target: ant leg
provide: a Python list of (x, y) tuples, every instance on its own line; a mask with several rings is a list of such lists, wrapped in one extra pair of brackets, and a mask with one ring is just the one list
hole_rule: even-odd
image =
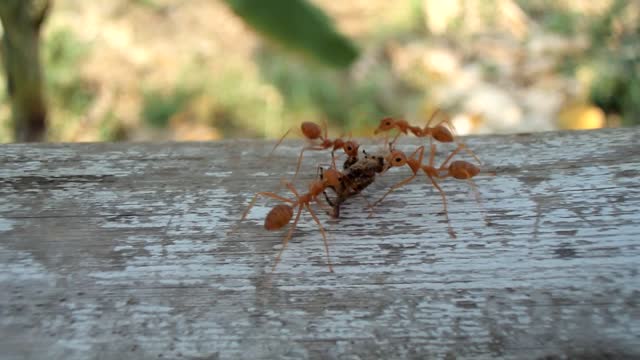
[(399, 131), (398, 132), (391, 142), (389, 144), (390, 149), (392, 148), (398, 138), (402, 133), (403, 132)]
[(423, 145), (419, 147), (411, 154), (410, 154), (409, 158), (413, 158), (416, 154), (419, 154), (418, 159), (418, 164), (421, 165), (422, 163), (423, 158), (424, 154), (424, 145)]
[(458, 143), (459, 146), (462, 145), (464, 150), (472, 157), (481, 165), (483, 164), (482, 162), (476, 154), (464, 144), (462, 143)]
[(332, 150), (331, 152), (332, 164), (332, 168), (334, 169), (338, 168), (336, 167), (335, 154), (335, 150)]
[(329, 248), (325, 230), (323, 228), (318, 218), (313, 211), (309, 204), (305, 205), (314, 220), (318, 225), (323, 238), (324, 245), (327, 258), (327, 262), (329, 269), (330, 272), (334, 272), (333, 269), (330, 258), (329, 253)]
[(473, 180), (472, 179), (473, 176), (467, 171), (463, 169), (461, 169), (461, 170), (465, 176), (466, 181), (468, 182), (474, 193), (474, 197), (475, 197), (477, 203), (482, 207), (481, 196), (480, 198), (480, 193), (477, 186)]
[(382, 146), (383, 149), (387, 149), (390, 144), (389, 141), (389, 135), (388, 131), (385, 131), (383, 132), (384, 134)]
[(334, 204), (330, 199), (327, 193), (326, 194), (326, 190), (324, 190), (323, 193), (327, 202), (329, 205), (330, 206), (334, 206)]
[(385, 199), (384, 198), (388, 195), (393, 191), (407, 184), (413, 180), (417, 175), (416, 171), (413, 175), (398, 183), (391, 187), (392, 188), (386, 192), (383, 197), (378, 200), (372, 205), (371, 204), (371, 209), (372, 209)]
[[(331, 211), (334, 209), (329, 208), (327, 204), (326, 204), (320, 199), (316, 199), (316, 203), (325, 211), (327, 211), (328, 214), (331, 214)], [(325, 193), (325, 196), (327, 200), (328, 203), (329, 201), (328, 196), (327, 196), (325, 191), (322, 192)], [(333, 206), (330, 204), (329, 204), (329, 205)]]
[(296, 170), (293, 177), (292, 177), (291, 181), (294, 181), (296, 178), (300, 168), (303, 156), (304, 151), (309, 148), (306, 147), (302, 149), (299, 156), (296, 168)]
[(455, 154), (461, 150), (463, 150), (475, 160), (478, 164), (482, 165), (483, 163), (476, 154), (463, 143), (456, 140), (457, 147), (454, 151)]
[(295, 202), (292, 200), (279, 195), (272, 192), (259, 192), (257, 193), (256, 193), (252, 200), (243, 214), (240, 220), (241, 221), (245, 219), (251, 209), (255, 204), (259, 196), (264, 196), (269, 197), (285, 202), (293, 204)]
[(428, 163), (428, 166), (432, 168), (434, 167), (434, 163), (436, 151), (436, 147), (431, 140), (430, 145), (430, 151)]
[(286, 182), (285, 185), (296, 197), (298, 202), (300, 201), (300, 196), (299, 194), (292, 183), (290, 182)]
[(442, 164), (438, 169), (439, 170), (445, 170), (448, 163), (458, 152), (467, 146), (461, 143), (460, 143), (456, 149), (450, 153), (448, 157), (444, 160)]
[(275, 145), (272, 150), (269, 154), (269, 158), (271, 156), (276, 149), (282, 142), (287, 135), (289, 134), (292, 129), (291, 128), (284, 133), (284, 134)]
[(367, 205), (367, 206), (369, 209), (369, 214), (368, 218), (370, 218), (374, 215), (373, 208), (374, 204), (373, 206), (364, 195), (360, 192), (358, 192), (357, 195), (360, 195), (363, 199)]
[(447, 205), (447, 201), (445, 193), (435, 180), (431, 175), (427, 174), (428, 177), (436, 189), (440, 192), (443, 204), (443, 210), (445, 214), (445, 216), (448, 212)]
[(315, 146), (310, 146), (302, 149), (299, 156), (296, 168), (296, 170), (293, 177), (292, 177), (291, 181), (293, 181), (295, 180), (300, 169), (304, 151), (309, 150), (322, 150), (325, 148), (321, 147)]
[(335, 218), (339, 218), (340, 216), (340, 207), (341, 205), (344, 201), (344, 199), (339, 196), (338, 196), (335, 201), (335, 203), (333, 206), (333, 212), (332, 217)]
[(274, 272), (276, 267), (278, 264), (280, 260), (281, 256), (293, 234), (293, 232), (299, 220), (302, 210), (302, 204), (298, 206), (298, 211), (295, 218), (294, 222), (292, 223), (290, 228), (286, 236), (283, 240), (282, 247), (276, 257), (275, 262), (272, 268), (272, 272)]
[(323, 119), (324, 138), (322, 140), (328, 139), (328, 124), (326, 119)]
[(458, 143), (458, 147), (453, 151), (451, 153), (442, 164), (439, 169), (441, 170), (445, 168), (448, 163), (456, 154), (462, 150), (464, 150), (468, 153), (480, 164), (482, 164), (481, 160), (463, 143)]
[(481, 200), (480, 192), (479, 191), (477, 186), (474, 181), (470, 178), (468, 178), (467, 181), (472, 189), (477, 202), (482, 208), (483, 206)]
[(340, 203), (339, 201), (339, 197), (336, 197), (335, 203), (330, 199), (325, 189), (323, 192), (326, 201), (329, 205), (331, 208), (331, 210), (326, 212), (328, 215), (334, 218), (338, 218), (339, 216), (339, 207)]
[(430, 126), (431, 122), (435, 119), (437, 115), (440, 111), (440, 109), (438, 106), (432, 113), (426, 124), (425, 129), (428, 129)]
[(269, 152), (268, 158), (272, 156), (276, 149), (283, 141), (288, 134), (293, 130), (297, 133), (303, 136), (305, 135), (298, 129), (292, 128), (290, 128), (285, 132), (275, 145), (270, 153)]
[(455, 127), (449, 114), (443, 112), (443, 119), (436, 123), (434, 126), (435, 127), (439, 126), (443, 124), (447, 124), (452, 131), (455, 132)]
[[(456, 130), (451, 118), (448, 114), (444, 113), (443, 116), (444, 118), (440, 121), (433, 127), (435, 127), (439, 126), (446, 123), (451, 130), (455, 135)], [(458, 141), (456, 141), (456, 142), (459, 147), (463, 147), (464, 150), (480, 164), (482, 164), (482, 162), (475, 153), (464, 144)], [(433, 114), (432, 117), (429, 121), (430, 123), (433, 118)], [(436, 110), (437, 114), (438, 110)]]
[(447, 201), (445, 193), (435, 180), (430, 174), (426, 174), (434, 186), (440, 193), (442, 198), (444, 215), (447, 222), (449, 235), (453, 238), (457, 238), (455, 232), (451, 226), (450, 221), (448, 216)]

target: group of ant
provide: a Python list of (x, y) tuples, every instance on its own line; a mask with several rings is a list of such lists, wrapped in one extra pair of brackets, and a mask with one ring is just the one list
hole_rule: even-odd
[[(382, 174), (393, 167), (401, 167), (406, 165), (411, 169), (412, 175), (394, 185), (379, 199), (372, 204), (367, 201), (371, 217), (373, 208), (383, 201), (391, 192), (411, 182), (422, 171), (441, 195), (445, 215), (449, 228), (449, 234), (455, 238), (455, 234), (449, 225), (446, 194), (436, 181), (450, 177), (468, 181), (477, 194), (477, 189), (471, 178), (480, 173), (480, 168), (472, 163), (464, 160), (451, 161), (455, 155), (464, 150), (480, 164), (478, 157), (462, 143), (457, 141), (453, 133), (453, 126), (448, 115), (436, 109), (424, 127), (412, 126), (405, 120), (388, 117), (382, 119), (373, 134), (385, 133), (385, 152), (379, 155), (370, 155), (364, 149), (359, 157), (359, 144), (351, 139), (345, 140), (341, 137), (329, 139), (326, 122), (321, 126), (313, 122), (303, 122), (299, 130), (309, 143), (300, 152), (295, 173), (292, 180), (283, 183), (294, 196), (289, 198), (270, 192), (257, 192), (242, 215), (240, 221), (245, 219), (259, 197), (270, 197), (283, 203), (273, 207), (266, 216), (264, 224), (265, 229), (272, 231), (280, 229), (293, 221), (285, 237), (272, 269), (274, 271), (295, 229), (303, 210), (306, 209), (318, 226), (323, 238), (329, 271), (333, 272), (326, 233), (318, 217), (310, 205), (314, 203), (326, 210), (332, 217), (339, 217), (340, 206), (346, 199), (359, 194), (374, 181), (377, 174)], [(292, 183), (297, 176), (302, 162), (304, 152), (308, 150), (320, 151), (331, 149), (331, 166), (326, 169), (318, 166), (318, 178), (309, 184), (307, 193), (300, 193)], [(425, 155), (425, 145), (418, 146), (408, 157), (403, 151), (396, 149), (395, 144), (399, 136), (410, 133), (419, 138), (429, 138), (430, 146), (427, 164), (423, 162)], [(433, 141), (444, 143), (455, 143), (457, 146), (437, 168), (434, 164), (436, 146)], [(340, 171), (336, 165), (336, 154), (341, 149), (347, 156)], [(272, 154), (293, 129), (290, 129), (280, 139), (273, 148)], [(396, 136), (389, 142), (388, 133), (394, 129), (398, 130)], [(333, 201), (327, 194), (326, 189), (332, 189), (335, 195)], [(431, 127), (431, 123), (442, 114), (442, 119)], [(319, 198), (321, 193), (331, 209)]]

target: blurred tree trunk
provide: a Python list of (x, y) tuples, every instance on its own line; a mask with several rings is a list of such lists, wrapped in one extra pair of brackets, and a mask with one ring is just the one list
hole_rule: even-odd
[(0, 17), (4, 31), (2, 42), (2, 57), (7, 80), (7, 90), (11, 101), (15, 141), (40, 141), (44, 139), (46, 127), (46, 105), (43, 90), (43, 76), (40, 61), (39, 48), (40, 30), (50, 5), (50, 0), (0, 0)]

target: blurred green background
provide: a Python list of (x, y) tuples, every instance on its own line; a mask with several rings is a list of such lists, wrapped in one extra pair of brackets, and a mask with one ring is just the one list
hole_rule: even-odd
[[(41, 54), (48, 111), (46, 141), (205, 140), (240, 137), (274, 138), (303, 121), (328, 121), (335, 136), (351, 131), (355, 136), (369, 136), (383, 115), (401, 116), (420, 124), (436, 106), (452, 113), (458, 133), (501, 133), (636, 125), (640, 120), (640, 3), (636, 1), (544, 0), (412, 0), (400, 1), (364, 0), (345, 2), (325, 0), (304, 1), (200, 0), (113, 0), (107, 1), (55, 0), (41, 33)], [(0, 142), (15, 142), (5, 71), (0, 80)]]

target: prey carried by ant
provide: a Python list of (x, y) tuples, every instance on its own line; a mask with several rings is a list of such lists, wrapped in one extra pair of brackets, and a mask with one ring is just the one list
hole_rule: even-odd
[(333, 207), (333, 211), (332, 216), (338, 218), (340, 214), (340, 206), (344, 201), (353, 196), (360, 194), (367, 187), (373, 183), (377, 174), (382, 173), (385, 167), (385, 157), (378, 155), (369, 155), (363, 148), (363, 157), (354, 159), (350, 158), (346, 160), (344, 166), (345, 170), (342, 173), (339, 187), (331, 187), (336, 193), (335, 201), (331, 201), (326, 193), (324, 193), (327, 203)]

